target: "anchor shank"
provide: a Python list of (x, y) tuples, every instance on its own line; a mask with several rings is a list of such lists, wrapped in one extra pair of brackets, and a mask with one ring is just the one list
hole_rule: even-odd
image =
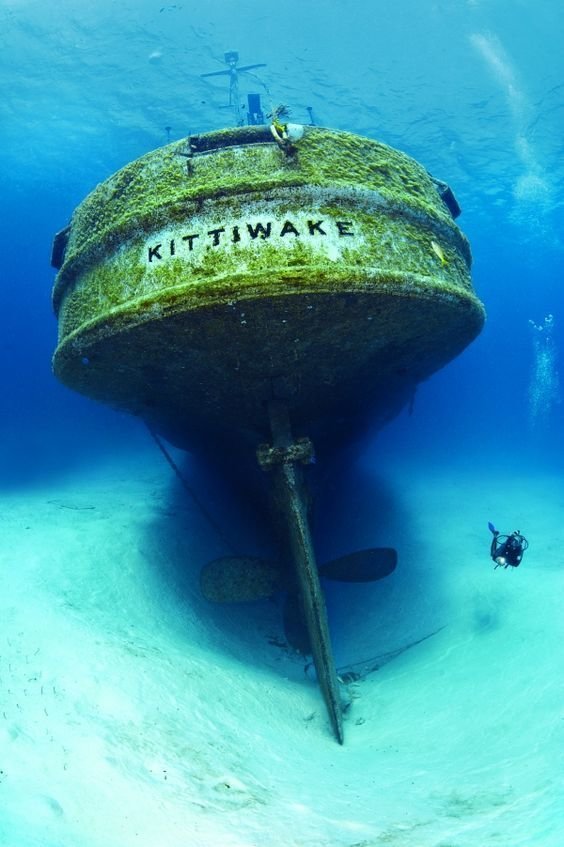
[[(296, 579), (318, 679), (336, 738), (342, 745), (344, 738), (343, 733), (342, 710), (335, 665), (332, 653), (325, 602), (319, 579), (307, 514), (307, 493), (302, 471), (295, 460), (278, 462), (272, 466), (275, 501), (281, 513), (280, 517), (285, 527), (289, 547), (295, 570)], [(289, 448), (293, 443), (289, 419), (286, 407), (278, 403), (272, 403), (269, 409), (274, 448)]]

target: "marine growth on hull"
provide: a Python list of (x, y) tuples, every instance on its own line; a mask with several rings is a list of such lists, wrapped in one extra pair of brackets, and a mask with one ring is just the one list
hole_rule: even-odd
[[(203, 570), (202, 587), (208, 599), (221, 602), (265, 596), (265, 584), (287, 592), (285, 618), (289, 643), (296, 639), (311, 653), (335, 738), (343, 742), (342, 708), (323, 595), (308, 520), (308, 500), (304, 470), (318, 449), (324, 455), (349, 441), (368, 418), (375, 425), (393, 417), (412, 396), (416, 385), (461, 352), (480, 331), (485, 313), (471, 286), (469, 245), (453, 219), (458, 208), (450, 190), (409, 157), (377, 141), (317, 127), (288, 128), (275, 120), (270, 127), (252, 126), (191, 137), (152, 152), (119, 171), (95, 189), (76, 209), (69, 227), (56, 236), (53, 257), (58, 272), (53, 297), (60, 328), (53, 369), (61, 381), (83, 394), (144, 418), (158, 440), (158, 432), (183, 447), (218, 457), (236, 453), (243, 465), (261, 467), (267, 477), (281, 540), (280, 561), (274, 566), (244, 555), (218, 560)], [(397, 567), (392, 547), (355, 552), (321, 568), (324, 577), (355, 582), (383, 579)]]
[(269, 431), (266, 404), (271, 397), (285, 397), (294, 423), (318, 436), (342, 440), (356, 419), (368, 414), (383, 419), (395, 414), (419, 382), (456, 355), (479, 333), (484, 312), (471, 287), (469, 245), (456, 225), (435, 180), (413, 159), (377, 141), (317, 127), (303, 127), (303, 136), (288, 149), (279, 145), (267, 127), (242, 127), (190, 138), (159, 148), (127, 166), (96, 188), (78, 207), (58, 246), (60, 268), (53, 294), (59, 322), (59, 341), (53, 362), (60, 380), (84, 394), (142, 416), (196, 448), (202, 440), (264, 437)]

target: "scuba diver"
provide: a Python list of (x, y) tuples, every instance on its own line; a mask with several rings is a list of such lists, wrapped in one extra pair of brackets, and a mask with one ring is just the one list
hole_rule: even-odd
[(519, 531), (515, 531), (509, 535), (500, 534), (495, 528), (491, 521), (488, 526), (493, 535), (490, 550), (491, 559), (496, 563), (495, 569), (500, 566), (505, 568), (510, 567), (518, 567), (522, 560), (524, 553), (528, 547), (528, 541), (521, 535)]

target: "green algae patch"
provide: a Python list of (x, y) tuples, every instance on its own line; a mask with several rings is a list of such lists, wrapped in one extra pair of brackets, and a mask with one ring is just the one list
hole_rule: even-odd
[(399, 208), (407, 206), (433, 218), (439, 224), (450, 226), (450, 217), (429, 175), (416, 161), (382, 143), (352, 135), (318, 128), (307, 128), (295, 157), (288, 157), (275, 143), (224, 147), (222, 143), (236, 144), (237, 130), (210, 134), (208, 138), (218, 145), (211, 152), (189, 159), (190, 167), (186, 166), (187, 141), (176, 142), (152, 152), (129, 164), (99, 186), (83, 201), (74, 214), (63, 267), (60, 275), (61, 281), (80, 271), (84, 264), (94, 260), (139, 232), (147, 232), (168, 222), (184, 220), (191, 204), (228, 196), (262, 193), (281, 188), (291, 189), (312, 186), (357, 189), (379, 192), (382, 198)]
[[(207, 249), (190, 262), (175, 255), (149, 265), (144, 261), (144, 243), (138, 239), (120, 250), (116, 256), (107, 258), (87, 270), (67, 293), (60, 311), (59, 320), (62, 336), (96, 317), (102, 317), (113, 308), (145, 298), (153, 297), (157, 303), (179, 288), (194, 287), (197, 295), (208, 302), (214, 298), (216, 289), (223, 290), (225, 279), (233, 278), (236, 299), (245, 299), (259, 278), (262, 294), (266, 297), (279, 288), (281, 280), (299, 276), (302, 290), (318, 289), (321, 280), (328, 295), (362, 286), (364, 277), (398, 280), (398, 287), (404, 286), (407, 276), (428, 277), (429, 284), (446, 291), (471, 290), (471, 280), (465, 256), (443, 239), (445, 262), (443, 266), (432, 248), (434, 232), (408, 221), (388, 218), (380, 213), (357, 212), (347, 215), (354, 220), (355, 231), (363, 233), (362, 243), (351, 246), (345, 237), (336, 256), (332, 256), (326, 242), (302, 240), (296, 236), (282, 247), (275, 234), (246, 246), (228, 243), (225, 249)], [(344, 210), (322, 209), (323, 223), (337, 212)]]
[(347, 133), (308, 127), (290, 155), (259, 128), (234, 129), (173, 143), (126, 166), (95, 189), (75, 211), (53, 297), (59, 321), (59, 343), (53, 363), (60, 380), (87, 395), (138, 414), (166, 429), (179, 429), (197, 444), (215, 434), (263, 433), (267, 399), (281, 391), (289, 398), (296, 420), (322, 430), (333, 417), (354, 422), (370, 411), (385, 418), (395, 413), (420, 381), (459, 353), (480, 330), (485, 313), (472, 288), (470, 247), (444, 204), (431, 177), (417, 162), (384, 144)]

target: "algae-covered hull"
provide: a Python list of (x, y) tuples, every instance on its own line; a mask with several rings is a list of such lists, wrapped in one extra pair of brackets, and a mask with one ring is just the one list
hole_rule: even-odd
[(294, 146), (279, 146), (267, 128), (252, 127), (217, 132), (171, 144), (131, 163), (95, 189), (75, 211), (70, 227), (56, 240), (55, 259), (60, 268), (54, 290), (54, 304), (59, 320), (59, 342), (54, 358), (55, 373), (66, 385), (98, 400), (140, 416), (184, 446), (199, 448), (243, 442), (253, 447), (269, 434), (267, 405), (272, 398), (285, 401), (295, 429), (331, 445), (346, 441), (367, 416), (378, 422), (395, 415), (420, 382), (459, 353), (480, 332), (484, 312), (471, 287), (469, 247), (429, 174), (412, 159), (378, 142), (346, 133), (308, 127)]

